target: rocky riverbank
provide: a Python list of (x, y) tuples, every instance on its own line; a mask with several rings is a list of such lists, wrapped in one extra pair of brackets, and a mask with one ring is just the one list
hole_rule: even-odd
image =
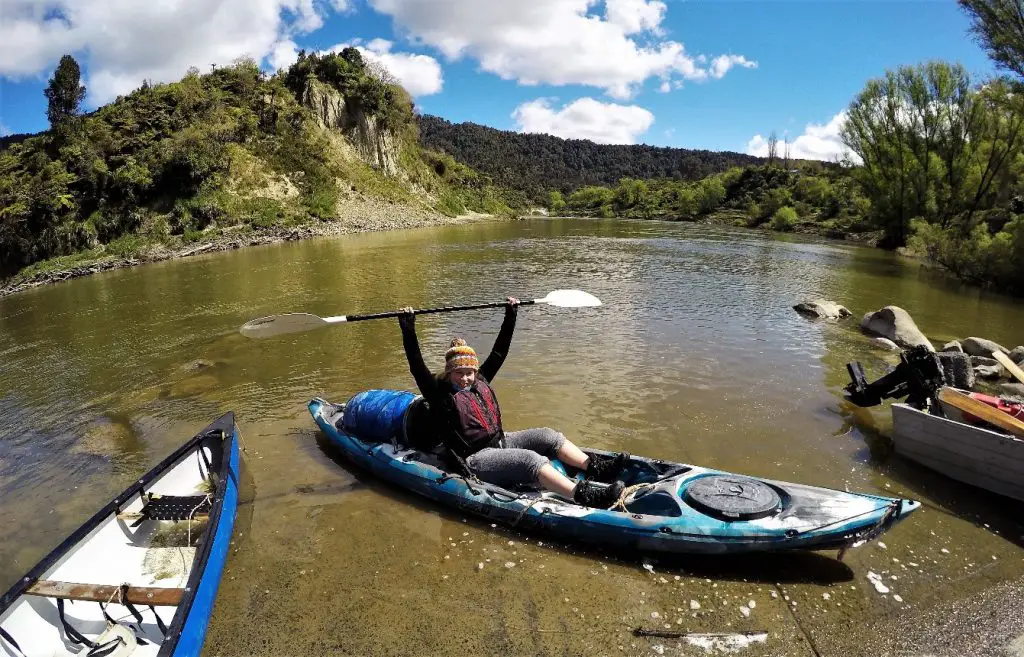
[(110, 255), (98, 250), (95, 258), (79, 259), (65, 266), (59, 264), (26, 274), (18, 274), (0, 284), (0, 297), (16, 293), (31, 288), (110, 270), (137, 266), (148, 263), (235, 249), (311, 238), (465, 223), (485, 219), (494, 219), (492, 215), (471, 213), (450, 217), (420, 206), (396, 204), (370, 199), (354, 199), (344, 202), (340, 218), (329, 222), (318, 222), (297, 226), (281, 226), (263, 229), (255, 229), (247, 225), (220, 227), (209, 230), (202, 239), (188, 243), (149, 243), (131, 255)]

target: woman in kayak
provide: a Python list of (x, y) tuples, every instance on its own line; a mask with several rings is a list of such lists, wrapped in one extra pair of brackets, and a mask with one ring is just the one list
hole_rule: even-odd
[[(407, 307), (399, 318), (404, 347), (412, 375), (429, 407), (435, 430), (448, 450), (474, 474), (484, 481), (508, 488), (527, 483), (538, 484), (584, 506), (608, 509), (618, 500), (624, 488), (623, 482), (616, 480), (629, 459), (628, 453), (621, 453), (613, 458), (596, 459), (587, 455), (560, 433), (546, 427), (507, 433), (503, 431), (499, 406), (490, 384), (508, 354), (517, 316), (518, 299), (509, 296), (505, 309), (505, 318), (490, 354), (481, 366), (474, 350), (462, 338), (453, 338), (445, 355), (445, 372), (435, 376), (424, 363), (416, 335), (413, 309)], [(586, 478), (578, 483), (561, 474), (548, 460), (556, 457), (565, 464), (583, 470)], [(594, 482), (610, 483), (610, 486), (595, 486)]]

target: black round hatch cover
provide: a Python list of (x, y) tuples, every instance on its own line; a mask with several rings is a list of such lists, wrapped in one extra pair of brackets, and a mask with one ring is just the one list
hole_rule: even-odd
[(732, 475), (711, 475), (697, 480), (686, 488), (686, 501), (692, 506), (706, 515), (725, 520), (750, 520), (772, 515), (781, 505), (781, 500), (778, 494), (773, 488), (762, 482), (750, 478)]

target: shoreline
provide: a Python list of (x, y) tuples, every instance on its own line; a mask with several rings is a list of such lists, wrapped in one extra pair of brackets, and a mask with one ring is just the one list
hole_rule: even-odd
[[(281, 226), (263, 229), (241, 224), (219, 228), (218, 234), (194, 242), (172, 245), (156, 242), (142, 249), (139, 253), (125, 256), (108, 255), (62, 267), (58, 265), (51, 269), (24, 276), (19, 273), (0, 283), (0, 299), (26, 290), (111, 270), (130, 268), (151, 263), (243, 248), (323, 237), (462, 224), (497, 219), (496, 215), (468, 212), (452, 217), (413, 206), (370, 203), (360, 203), (358, 208), (348, 208), (348, 216), (329, 222), (312, 222), (295, 226)], [(391, 209), (400, 210), (392, 214)]]

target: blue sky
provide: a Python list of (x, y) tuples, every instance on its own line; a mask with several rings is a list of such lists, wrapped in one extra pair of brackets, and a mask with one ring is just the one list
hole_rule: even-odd
[(600, 141), (756, 152), (764, 147), (762, 136), (774, 129), (794, 141), (795, 156), (828, 158), (841, 149), (837, 137), (842, 111), (868, 80), (893, 67), (935, 59), (961, 62), (980, 79), (995, 69), (967, 34), (969, 22), (953, 0), (802, 1), (560, 0), (224, 0), (178, 0), (173, 7), (128, 0), (7, 0), (0, 21), (0, 128), (8, 132), (33, 132), (46, 127), (43, 87), (61, 53), (72, 51), (83, 65), (89, 105), (106, 102), (146, 80), (178, 80), (191, 64), (207, 71), (211, 63), (226, 64), (239, 55), (250, 55), (270, 70), (294, 60), (296, 49), (324, 50), (348, 43), (360, 45), (368, 59), (379, 61), (414, 92), (419, 110), (455, 121), (472, 121), (504, 129), (545, 132)]

